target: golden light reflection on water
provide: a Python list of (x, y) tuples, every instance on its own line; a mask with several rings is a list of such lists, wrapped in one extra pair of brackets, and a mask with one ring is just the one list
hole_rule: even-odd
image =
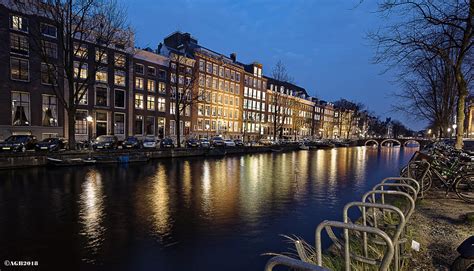
[(151, 209), (151, 218), (153, 226), (154, 233), (161, 238), (169, 235), (173, 224), (170, 214), (170, 199), (168, 178), (165, 167), (164, 165), (160, 164), (157, 169), (156, 174), (152, 177), (151, 182), (151, 190), (149, 194), (149, 201)]
[(400, 158), (400, 149), (373, 150), (362, 147), (355, 148), (343, 148), (328, 150), (304, 151), (274, 154), (270, 153), (220, 159), (206, 159), (202, 161), (177, 160), (170, 164), (158, 164), (155, 175), (150, 178), (151, 182), (149, 190), (141, 188), (138, 194), (145, 193), (149, 195), (149, 202), (144, 207), (151, 209), (142, 213), (151, 217), (153, 232), (158, 236), (164, 237), (171, 234), (176, 218), (171, 215), (176, 213), (177, 206), (183, 206), (200, 220), (204, 220), (215, 228), (219, 224), (221, 229), (231, 228), (237, 223), (246, 223), (254, 226), (264, 222), (263, 217), (276, 210), (287, 212), (295, 202), (312, 203), (316, 206), (330, 206), (341, 200), (341, 191), (352, 192), (367, 185), (368, 170), (377, 170), (381, 167), (387, 167), (386, 163), (397, 164), (393, 162)]
[[(104, 201), (105, 197), (103, 191), (102, 177), (99, 171), (95, 170), (90, 170), (85, 177), (85, 181), (82, 185), (82, 191), (80, 195), (79, 205), (80, 207), (79, 216), (79, 220), (82, 226), (80, 234), (86, 237), (86, 246), (94, 255), (100, 248), (104, 239), (105, 227), (102, 225), (104, 217)], [(87, 258), (85, 261), (89, 261)]]

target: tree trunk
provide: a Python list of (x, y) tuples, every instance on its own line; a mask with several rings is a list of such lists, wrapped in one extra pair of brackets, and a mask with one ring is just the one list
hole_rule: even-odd
[[(68, 132), (68, 140), (69, 148), (70, 150), (74, 150), (76, 149), (75, 132), (75, 118), (76, 110), (71, 108), (70, 110), (66, 111), (68, 120), (68, 128), (67, 126)], [(89, 123), (87, 123), (87, 128), (89, 128)], [(89, 133), (92, 131), (88, 131)]]
[(467, 93), (465, 85), (463, 86), (459, 85), (459, 94), (457, 106), (457, 120), (455, 148), (458, 149), (462, 149), (463, 147), (463, 135), (464, 131), (465, 113), (465, 107), (466, 93)]
[(181, 141), (180, 132), (180, 114), (179, 103), (176, 102), (175, 118), (176, 122), (177, 123), (175, 125), (176, 129), (177, 147), (180, 148), (181, 146), (181, 144), (180, 139)]

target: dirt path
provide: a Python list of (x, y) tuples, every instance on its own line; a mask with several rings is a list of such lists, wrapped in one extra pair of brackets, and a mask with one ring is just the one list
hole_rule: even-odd
[(413, 238), (421, 244), (420, 252), (412, 251), (413, 259), (409, 266), (408, 270), (449, 270), (450, 265), (458, 255), (456, 249), (459, 244), (468, 237), (474, 234), (474, 221), (466, 219), (466, 214), (474, 212), (474, 204), (468, 204), (458, 199), (454, 193), (450, 194), (447, 198), (444, 193), (439, 191), (435, 192), (430, 191), (426, 197), (417, 204), (415, 212), (409, 222), (410, 228), (413, 232)]

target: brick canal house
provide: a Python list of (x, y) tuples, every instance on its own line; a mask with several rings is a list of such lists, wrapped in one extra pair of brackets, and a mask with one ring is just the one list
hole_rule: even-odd
[[(263, 76), (263, 65), (257, 62), (246, 64), (237, 61), (236, 53), (227, 56), (202, 46), (188, 33), (177, 32), (166, 37), (156, 50), (146, 49), (133, 49), (133, 38), (126, 43), (106, 45), (95, 42), (83, 42), (75, 48), (76, 80), (80, 81), (87, 77), (93, 78), (93, 83), (85, 90), (79, 103), (75, 118), (76, 140), (86, 140), (102, 135), (115, 135), (120, 139), (130, 136), (154, 136), (158, 138), (171, 137), (175, 139), (178, 126), (183, 140), (187, 138), (220, 135), (227, 138), (257, 141), (262, 138), (273, 139), (275, 122), (278, 127), (277, 134), (289, 139), (299, 139), (311, 137), (332, 137), (333, 108), (331, 104), (315, 100), (309, 96), (304, 88)], [(0, 140), (15, 134), (32, 134), (41, 139), (54, 136), (68, 137), (66, 113), (50, 83), (67, 86), (63, 79), (53, 83), (45, 71), (49, 65), (42, 62), (33, 40), (40, 40), (42, 49), (48, 52), (48, 57), (62, 62), (61, 52), (58, 48), (58, 30), (46, 19), (35, 15), (20, 13), (8, 8), (4, 1), (0, 1), (0, 36), (3, 40), (0, 61), (10, 64), (0, 66), (0, 80), (2, 87), (0, 98)], [(175, 99), (191, 81), (192, 101), (185, 104), (178, 124)], [(184, 71), (176, 71), (178, 65)]]
[(170, 63), (169, 58), (152, 51), (150, 48), (143, 50), (139, 49), (135, 50), (133, 57), (133, 91), (131, 95), (133, 98), (133, 112), (129, 134), (142, 138), (146, 136), (153, 136), (162, 139), (169, 135), (169, 126), (171, 118), (170, 109), (169, 77), (168, 72)]

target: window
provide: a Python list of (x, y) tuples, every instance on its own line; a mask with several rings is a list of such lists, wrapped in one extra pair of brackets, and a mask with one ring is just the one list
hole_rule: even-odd
[(75, 130), (76, 134), (80, 135), (84, 135), (88, 134), (87, 123), (87, 121), (88, 111), (84, 110), (77, 110), (75, 116)]
[(144, 75), (144, 65), (140, 64), (135, 64), (135, 71), (137, 74)]
[(166, 84), (163, 82), (159, 82), (158, 85), (158, 92), (163, 94), (164, 93), (166, 92)]
[(28, 81), (29, 79), (29, 61), (25, 59), (23, 59), (11, 57), (10, 62), (10, 69), (11, 79), (15, 80)]
[(75, 43), (74, 46), (74, 55), (79, 58), (87, 58), (88, 53), (87, 46), (84, 44)]
[(240, 81), (240, 73), (238, 72), (236, 72), (236, 81)]
[(160, 68), (158, 76), (160, 80), (161, 79), (166, 79), (166, 72), (165, 70), (161, 70)]
[(148, 95), (147, 98), (147, 109), (151, 111), (154, 111), (155, 109), (155, 97), (153, 96)]
[(146, 118), (146, 125), (145, 129), (146, 135), (154, 135), (155, 133), (155, 118), (153, 116), (149, 116), (147, 117)]
[(225, 68), (221, 67), (219, 69), (219, 75), (220, 77), (224, 77), (224, 69)]
[(83, 63), (81, 64), (78, 62), (74, 62), (74, 76), (75, 78), (86, 79), (87, 77), (88, 71), (88, 67), (87, 63)]
[(205, 61), (203, 60), (199, 60), (199, 70), (201, 71), (205, 71)]
[(207, 63), (207, 70), (206, 68), (207, 72), (208, 73), (212, 73), (212, 63), (208, 62)]
[(156, 74), (156, 69), (154, 67), (148, 66), (147, 70), (147, 74), (150, 76), (155, 76)]
[(158, 136), (160, 139), (164, 138), (165, 134), (165, 118), (161, 117), (160, 117), (158, 119)]
[(147, 90), (151, 92), (155, 92), (156, 90), (156, 81), (148, 79), (147, 82)]
[(227, 69), (226, 67), (225, 72), (225, 78), (230, 78), (230, 69)]
[(43, 35), (48, 37), (55, 38), (57, 37), (57, 28), (54, 26), (49, 24), (41, 23), (40, 26), (40, 30)]
[(175, 120), (170, 120), (170, 135), (175, 135), (176, 133), (176, 124)]
[(56, 84), (57, 73), (55, 68), (52, 64), (42, 63), (41, 64), (41, 83), (51, 85)]
[(96, 48), (95, 55), (95, 61), (99, 63), (106, 64), (108, 63), (108, 56), (106, 50), (102, 49)]
[(115, 70), (114, 77), (114, 84), (118, 86), (125, 86), (125, 71), (117, 70)]
[(12, 91), (12, 125), (15, 126), (27, 126), (31, 125), (30, 120), (30, 98), (29, 93), (19, 92)]
[(139, 77), (136, 77), (135, 82), (135, 88), (141, 90), (143, 90), (144, 86), (144, 79)]
[(213, 74), (217, 76), (218, 74), (218, 66), (215, 64), (213, 64)]
[(103, 87), (96, 87), (95, 92), (96, 90), (96, 106), (108, 106), (108, 89)]
[(125, 108), (125, 91), (120, 89), (115, 89), (114, 92), (114, 104), (116, 108)]
[(143, 133), (143, 116), (137, 115), (136, 114), (134, 128), (134, 133), (137, 135), (142, 135)]
[(11, 53), (18, 54), (25, 56), (29, 56), (29, 45), (28, 38), (27, 36), (11, 33), (10, 36), (10, 49)]
[(114, 134), (119, 135), (125, 134), (125, 114), (121, 113), (114, 113)]
[(116, 67), (124, 68), (125, 67), (126, 59), (125, 55), (119, 53), (115, 53), (114, 56), (114, 62)]
[(176, 110), (176, 104), (173, 102), (171, 102), (170, 105), (170, 114), (173, 114), (174, 115), (176, 111), (175, 108)]
[(42, 95), (42, 125), (45, 126), (58, 126), (58, 119), (57, 104), (57, 100), (56, 96), (50, 95)]
[(25, 32), (28, 32), (28, 19), (20, 16), (15, 15), (11, 15), (10, 18), (10, 28), (14, 30)]
[(57, 48), (57, 44), (52, 42), (46, 41), (42, 41), (42, 46), (43, 54), (47, 57), (53, 58), (57, 58), (58, 53), (57, 55), (58, 50)]
[(108, 77), (107, 68), (99, 67), (96, 72), (96, 75), (95, 80), (99, 82), (107, 83), (108, 79)]
[(143, 94), (136, 93), (135, 96), (135, 108), (138, 109), (144, 109), (144, 98)]
[[(87, 105), (87, 101), (89, 100), (87, 97), (88, 93), (87, 89), (84, 88), (86, 87), (82, 87), (77, 94), (77, 99), (79, 100), (79, 104), (82, 105)], [(77, 89), (77, 85), (79, 83), (74, 84), (74, 89)], [(74, 94), (75, 93), (78, 91), (74, 90)]]
[(157, 110), (161, 112), (165, 112), (166, 110), (166, 102), (165, 98), (158, 98), (157, 101)]

